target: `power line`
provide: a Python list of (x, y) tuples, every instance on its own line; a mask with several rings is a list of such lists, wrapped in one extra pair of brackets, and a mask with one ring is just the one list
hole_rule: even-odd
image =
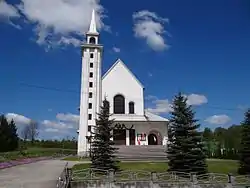
[[(19, 83), (21, 86), (33, 88), (48, 90), (53, 91), (69, 93), (73, 93), (78, 94), (82, 93), (82, 92), (74, 90), (62, 89), (53, 87), (49, 87), (38, 85), (23, 83)], [(194, 108), (208, 108), (221, 110), (232, 111), (243, 111), (247, 110), (247, 106), (245, 109), (241, 108), (242, 109), (238, 108), (225, 108), (218, 106), (211, 105), (205, 104), (202, 106), (195, 106), (193, 105)]]
[(56, 91), (61, 92), (77, 93), (79, 93), (79, 92), (75, 90), (71, 90), (56, 88), (48, 87), (36, 85), (29, 84), (23, 83), (18, 83), (22, 86), (34, 88), (48, 90)]

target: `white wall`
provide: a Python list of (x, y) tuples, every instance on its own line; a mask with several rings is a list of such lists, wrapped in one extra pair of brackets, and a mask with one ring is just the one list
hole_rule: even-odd
[(144, 115), (144, 104), (143, 87), (139, 84), (131, 73), (127, 69), (122, 62), (118, 62), (113, 68), (104, 78), (102, 81), (102, 98), (103, 100), (106, 95), (108, 101), (110, 102), (110, 112), (113, 113), (113, 97), (118, 94), (122, 94), (125, 98), (125, 114), (129, 114), (129, 107), (128, 105), (131, 100), (135, 103), (135, 114), (138, 115)]

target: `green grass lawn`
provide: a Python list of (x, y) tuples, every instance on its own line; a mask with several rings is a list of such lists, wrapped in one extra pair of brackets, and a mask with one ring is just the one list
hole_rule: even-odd
[(20, 151), (16, 151), (0, 153), (0, 162), (4, 162), (6, 161), (13, 160), (30, 157), (38, 157), (53, 156), (57, 154), (75, 154), (76, 152), (76, 150), (69, 149), (55, 148), (44, 148), (32, 147), (25, 150)]
[[(122, 170), (141, 171), (160, 172), (165, 172), (168, 168), (168, 167), (167, 163), (161, 162), (122, 162), (121, 161), (120, 166)], [(208, 160), (207, 163), (209, 172), (218, 173), (229, 174), (227, 173), (237, 174), (238, 163), (237, 161), (229, 160)], [(73, 172), (77, 170), (89, 168), (90, 166), (90, 164), (75, 164), (77, 165), (73, 166)]]

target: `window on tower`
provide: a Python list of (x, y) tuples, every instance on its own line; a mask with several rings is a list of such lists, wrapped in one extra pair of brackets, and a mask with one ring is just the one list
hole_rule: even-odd
[(93, 63), (91, 61), (90, 66), (90, 68), (93, 68)]
[(89, 92), (89, 98), (92, 98), (93, 94), (92, 92)]
[(91, 126), (88, 126), (88, 130), (90, 133), (91, 129)]
[(93, 87), (93, 82), (89, 82), (89, 87), (93, 88), (91, 87)]
[(90, 58), (94, 58), (94, 54), (92, 53), (90, 53)]
[(95, 37), (91, 37), (89, 40), (89, 43), (92, 44), (96, 44), (96, 40)]
[(90, 72), (90, 75), (89, 75), (91, 79), (93, 76), (93, 72)]
[(89, 103), (88, 108), (91, 109), (92, 109), (92, 103)]
[(88, 119), (91, 120), (92, 118), (92, 114), (88, 114)]
[(114, 106), (114, 114), (124, 114), (125, 112), (125, 100), (124, 96), (120, 95), (116, 95), (114, 98), (114, 104), (113, 102)]

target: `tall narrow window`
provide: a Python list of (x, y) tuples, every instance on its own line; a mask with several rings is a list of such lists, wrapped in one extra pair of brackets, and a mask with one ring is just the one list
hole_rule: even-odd
[(93, 82), (89, 82), (89, 87), (93, 88), (91, 87), (93, 87)]
[(90, 66), (90, 68), (93, 68), (93, 63), (91, 61)]
[(88, 119), (91, 120), (92, 118), (92, 114), (88, 114)]
[(134, 114), (134, 102), (129, 102), (129, 114)]
[(93, 58), (94, 56), (94, 54), (92, 53), (90, 53), (90, 58)]
[(91, 73), (89, 75), (91, 79), (93, 76), (93, 72), (89, 72)]
[(93, 94), (92, 92), (89, 92), (89, 98), (92, 98)]
[(91, 109), (92, 109), (92, 103), (89, 103), (88, 108)]
[(114, 114), (124, 114), (125, 112), (125, 98), (121, 95), (116, 95), (114, 98)]

